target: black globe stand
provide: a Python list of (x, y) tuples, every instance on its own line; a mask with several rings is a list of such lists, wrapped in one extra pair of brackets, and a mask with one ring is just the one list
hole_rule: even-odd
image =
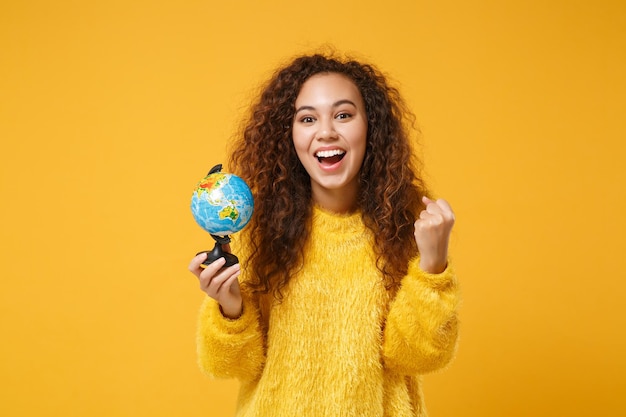
[(227, 252), (223, 250), (222, 246), (231, 242), (229, 235), (223, 236), (219, 236), (211, 234), (211, 235), (216, 242), (214, 248), (210, 251), (202, 251), (196, 254), (207, 253), (207, 258), (200, 266), (203, 268), (205, 268), (212, 263), (217, 260), (223, 257), (226, 261), (224, 267), (228, 267), (239, 263), (238, 257), (236, 255)]

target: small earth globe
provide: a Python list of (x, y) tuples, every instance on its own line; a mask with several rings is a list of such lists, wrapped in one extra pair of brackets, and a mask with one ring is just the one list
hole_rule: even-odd
[(226, 236), (237, 232), (244, 228), (250, 220), (254, 209), (253, 197), (250, 189), (243, 179), (233, 174), (220, 172), (221, 164), (211, 170), (208, 175), (199, 182), (193, 193), (191, 201), (191, 210), (196, 222), (205, 230), (215, 236)]

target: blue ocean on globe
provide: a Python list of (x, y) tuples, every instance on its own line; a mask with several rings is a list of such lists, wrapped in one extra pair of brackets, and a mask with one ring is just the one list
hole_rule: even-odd
[(208, 175), (199, 182), (192, 196), (191, 203), (191, 211), (197, 223), (205, 230), (213, 235), (224, 236), (238, 232), (245, 227), (252, 217), (254, 206), (253, 198), (250, 188), (241, 178), (233, 174), (216, 172)]

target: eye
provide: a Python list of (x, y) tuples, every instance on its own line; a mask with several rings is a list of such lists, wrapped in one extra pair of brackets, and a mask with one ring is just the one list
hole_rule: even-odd
[(300, 120), (301, 123), (313, 123), (315, 119), (313, 117), (309, 116), (303, 116), (305, 117), (301, 117)]
[(343, 112), (338, 114), (337, 113), (336, 119), (341, 119), (339, 120), (348, 119), (352, 117), (353, 116), (349, 113)]

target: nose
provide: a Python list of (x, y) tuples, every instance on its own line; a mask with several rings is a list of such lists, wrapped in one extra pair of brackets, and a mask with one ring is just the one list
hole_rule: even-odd
[(337, 139), (337, 133), (334, 126), (332, 119), (325, 118), (319, 122), (319, 129), (316, 136), (316, 140), (322, 140)]

